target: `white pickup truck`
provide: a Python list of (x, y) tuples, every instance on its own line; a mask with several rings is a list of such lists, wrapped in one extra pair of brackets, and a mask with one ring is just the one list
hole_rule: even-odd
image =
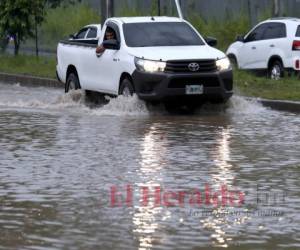
[[(65, 84), (66, 93), (72, 89), (83, 89), (113, 96), (137, 94), (139, 98), (148, 101), (166, 101), (172, 99), (177, 100), (181, 99), (190, 100), (225, 102), (233, 95), (233, 76), (230, 62), (224, 53), (214, 48), (217, 41), (211, 38), (204, 39), (191, 24), (182, 19), (173, 17), (133, 17), (129, 18), (108, 18), (101, 30), (101, 25), (90, 25), (85, 27), (79, 32), (68, 40), (59, 42), (57, 50), (57, 78)], [(106, 34), (107, 30), (114, 32), (114, 39), (108, 38)], [(99, 54), (95, 49), (100, 46), (106, 50)]]

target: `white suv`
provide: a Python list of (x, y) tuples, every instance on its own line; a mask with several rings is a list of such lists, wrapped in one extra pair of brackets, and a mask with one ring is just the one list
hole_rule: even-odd
[(271, 78), (276, 79), (283, 77), (285, 69), (290, 71), (295, 70), (300, 71), (300, 19), (294, 18), (274, 18), (260, 23), (256, 26), (245, 36), (238, 36), (237, 41), (230, 46), (227, 51), (228, 56), (240, 69), (263, 70), (268, 70), (268, 74)]

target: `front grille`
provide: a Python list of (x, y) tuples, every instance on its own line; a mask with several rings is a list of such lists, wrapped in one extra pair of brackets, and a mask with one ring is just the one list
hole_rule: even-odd
[(218, 77), (198, 77), (194, 78), (188, 77), (184, 77), (186, 78), (175, 78), (171, 80), (169, 84), (169, 88), (184, 88), (188, 85), (202, 85), (205, 87), (219, 87), (220, 85), (220, 83)]
[[(216, 61), (214, 60), (193, 60), (195, 61), (190, 60), (188, 61), (167, 61), (167, 64), (165, 70), (166, 72), (177, 73), (191, 72), (196, 73), (203, 72), (201, 73), (208, 72), (213, 72), (217, 70)], [(192, 63), (196, 63), (199, 65), (199, 69), (195, 71), (191, 70), (188, 66)]]

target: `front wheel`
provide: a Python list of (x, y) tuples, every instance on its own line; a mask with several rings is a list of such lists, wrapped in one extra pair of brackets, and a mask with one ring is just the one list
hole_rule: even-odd
[(76, 74), (72, 73), (68, 75), (67, 81), (65, 87), (65, 93), (67, 93), (73, 90), (75, 90), (80, 89), (80, 85), (79, 80)]
[(125, 78), (121, 83), (119, 91), (119, 95), (122, 95), (126, 97), (133, 96), (134, 92), (135, 92), (134, 89), (132, 82), (129, 79)]
[(279, 61), (275, 61), (270, 65), (269, 70), (269, 77), (274, 80), (278, 80), (284, 76), (284, 71), (283, 64)]

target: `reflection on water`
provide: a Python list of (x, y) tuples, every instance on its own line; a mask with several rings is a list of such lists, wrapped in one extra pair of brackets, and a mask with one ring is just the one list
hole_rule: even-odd
[[(151, 193), (155, 188), (160, 186), (162, 179), (160, 175), (163, 166), (165, 150), (161, 142), (156, 142), (157, 138), (155, 124), (149, 128), (149, 132), (145, 135), (143, 140), (141, 144), (141, 149), (140, 153), (141, 155), (140, 168), (138, 174), (138, 178), (139, 182), (135, 185), (140, 188), (136, 191), (138, 192), (144, 187), (149, 189)], [(153, 246), (153, 235), (158, 227), (159, 227), (159, 223), (156, 221), (156, 217), (162, 212), (162, 208), (155, 206), (155, 199), (152, 195), (148, 200), (148, 204), (145, 206), (138, 205), (135, 209), (133, 217), (133, 222), (136, 227), (133, 232), (137, 235), (139, 243), (139, 250), (151, 249)], [(142, 204), (142, 196), (138, 204)]]
[[(212, 173), (211, 185), (217, 190), (222, 186), (226, 186), (227, 189), (234, 188), (234, 180), (235, 176), (233, 166), (230, 161), (231, 161), (230, 142), (231, 136), (229, 128), (223, 128), (220, 132), (219, 137), (216, 141), (217, 143), (216, 150), (213, 154), (214, 161), (216, 168), (214, 173)], [(227, 248), (230, 244), (233, 239), (231, 235), (227, 235), (227, 229), (234, 227), (234, 220), (227, 215), (226, 215), (229, 210), (233, 208), (228, 205), (224, 206), (220, 205), (218, 207), (211, 209), (211, 214), (208, 218), (201, 220), (203, 227), (207, 229), (212, 231), (211, 237), (213, 246), (218, 247)], [(222, 199), (221, 194), (219, 199)]]
[[(81, 98), (74, 100), (70, 96), (60, 97), (60, 90), (1, 85), (0, 104), (0, 249), (173, 249), (208, 249), (215, 247), (234, 249), (300, 249), (299, 218), (300, 201), (299, 192), (300, 143), (299, 116), (267, 110), (255, 103), (250, 103), (240, 98), (234, 98), (228, 110), (206, 107), (194, 116), (170, 116), (157, 109), (154, 114), (136, 99), (117, 99), (109, 106), (91, 109), (85, 106)], [(206, 204), (205, 189), (207, 184), (216, 193), (224, 185), (231, 191), (239, 191), (245, 194), (245, 204)], [(129, 184), (134, 188), (134, 206), (111, 207), (109, 189), (115, 185), (122, 190)], [(156, 207), (154, 189), (161, 187), (162, 195), (171, 192), (184, 194), (184, 203), (175, 202), (178, 197), (173, 197), (174, 206), (168, 206), (163, 202)], [(201, 194), (201, 204), (190, 204), (190, 195), (196, 188)], [(142, 187), (149, 188), (149, 203), (143, 205)], [(278, 216), (266, 216), (271, 209), (282, 213)], [(257, 203), (257, 186), (259, 186), (259, 197), (263, 202)], [(268, 194), (276, 199), (271, 201), (266, 199)]]

